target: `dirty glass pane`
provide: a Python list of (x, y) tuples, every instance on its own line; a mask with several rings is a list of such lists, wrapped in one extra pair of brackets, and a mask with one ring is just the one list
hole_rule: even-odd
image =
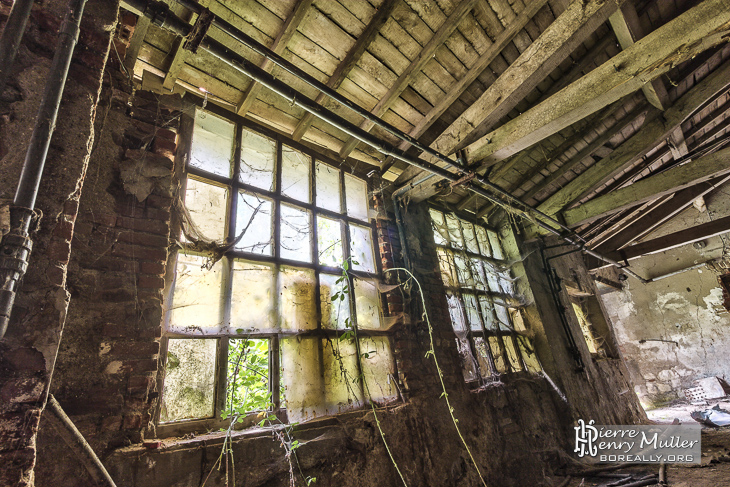
[(471, 330), (480, 331), (482, 330), (479, 311), (477, 304), (477, 300), (475, 295), (470, 294), (463, 294), (464, 303), (466, 310), (467, 321), (468, 321)]
[(279, 245), (281, 258), (286, 259), (307, 262), (312, 262), (312, 256), (311, 242), (312, 234), (312, 219), (311, 212), (292, 206), (281, 204), (280, 210), (281, 214), (280, 239)]
[(477, 290), (487, 291), (487, 283), (482, 265), (480, 259), (476, 258), (471, 258), (471, 269), (475, 282), (475, 286)]
[(526, 331), (526, 328), (522, 314), (519, 308), (510, 308), (509, 311), (511, 321), (513, 328), (517, 331)]
[(492, 370), (489, 361), (488, 353), (485, 342), (483, 337), (474, 337), (474, 343), (477, 354), (477, 360), (479, 365), (479, 369), (482, 377), (488, 377), (492, 375)]
[(489, 230), (487, 231), (492, 251), (494, 258), (499, 259), (503, 259), (504, 257), (498, 235), (495, 231)]
[(494, 308), (497, 319), (499, 322), (500, 329), (504, 331), (511, 331), (511, 323), (509, 317), (509, 313), (506, 307), (502, 305), (494, 303)]
[(473, 224), (462, 220), (462, 229), (465, 242), (467, 250), (474, 253), (479, 253), (479, 249), (476, 238)]
[(208, 260), (204, 257), (180, 253), (177, 260), (176, 273), (168, 330), (177, 333), (200, 334), (216, 333), (220, 331), (222, 324), (222, 289), (223, 263), (225, 259), (220, 260), (209, 270), (202, 267)]
[(315, 293), (315, 278), (313, 270), (288, 267), (282, 266), (279, 276), (279, 313), (282, 330), (288, 331), (307, 330), (316, 328), (317, 322), (317, 313), (314, 299)]
[(316, 161), (316, 206), (336, 212), (342, 212), (340, 181), (339, 170), (319, 161)]
[(490, 331), (497, 331), (498, 329), (497, 325), (498, 325), (496, 318), (494, 314), (494, 306), (490, 298), (486, 296), (480, 296), (479, 299), (485, 324), (485, 328)]
[(452, 326), (456, 332), (462, 332), (466, 330), (466, 327), (464, 318), (464, 314), (462, 311), (461, 303), (458, 297), (452, 294), (447, 294), (447, 301), (449, 309), (449, 313), (451, 318)]
[(349, 225), (350, 233), (350, 250), (351, 258), (354, 260), (352, 269), (373, 273), (377, 272), (376, 271), (375, 261), (373, 251), (371, 229), (368, 227), (363, 227), (355, 225)]
[(432, 225), (434, 233), (434, 240), (437, 245), (448, 245), (448, 231), (445, 222), (443, 213), (439, 211), (432, 209), (428, 209), (432, 220)]
[(242, 335), (249, 332), (276, 331), (277, 316), (273, 305), (275, 292), (275, 269), (273, 265), (249, 262), (242, 260), (234, 260), (231, 280), (231, 308), (229, 333)]
[(474, 281), (468, 266), (466, 258), (461, 254), (454, 254), (454, 260), (457, 272), (458, 279), (462, 287), (470, 288), (474, 288)]
[(272, 236), (273, 204), (271, 200), (250, 193), (240, 192), (237, 207), (235, 229), (234, 233), (237, 236), (246, 229), (244, 234), (235, 246), (236, 250), (265, 255), (272, 255)]
[(437, 249), (438, 258), (443, 282), (445, 286), (455, 288), (459, 286), (456, 275), (456, 268), (454, 262), (452, 253), (443, 249)]
[(319, 351), (320, 339), (313, 337), (290, 337), (281, 339), (280, 344), (281, 352), (282, 376), (285, 391), (287, 414), (290, 422), (298, 422), (312, 419), (323, 412), (324, 385), (322, 375), (322, 365)]
[(506, 350), (508, 359), (511, 367), (514, 372), (523, 370), (521, 365), (517, 350), (515, 348), (514, 343), (511, 336), (504, 336), (503, 340)]
[(363, 403), (363, 397), (361, 392), (357, 362), (357, 350), (353, 340), (331, 340), (322, 339), (322, 351), (324, 370), (324, 385), (326, 414), (334, 414), (358, 407)]
[(271, 394), (269, 390), (269, 339), (230, 339), (228, 352), (226, 402), (222, 413), (224, 417), (237, 414), (243, 415), (252, 411), (263, 411), (271, 409)]
[(498, 337), (488, 337), (488, 340), (490, 348), (494, 361), (498, 373), (505, 373), (507, 370), (505, 359), (499, 341)]
[(232, 172), (233, 147), (234, 135), (234, 124), (215, 115), (201, 110), (196, 110), (189, 165), (193, 167), (225, 177), (230, 177)]
[(476, 361), (471, 350), (469, 341), (468, 339), (456, 338), (456, 342), (461, 364), (462, 373), (466, 382), (470, 382), (475, 380), (478, 378)]
[(534, 373), (539, 373), (541, 370), (541, 368), (533, 346), (527, 338), (522, 336), (517, 336), (517, 340), (521, 354), (529, 372)]
[(189, 177), (186, 182), (185, 205), (197, 230), (208, 240), (221, 240), (225, 238), (228, 203), (228, 189), (224, 187), (206, 183)]
[(464, 249), (464, 242), (461, 234), (460, 227), (460, 220), (453, 215), (446, 213), (445, 216), (447, 225), (447, 229), (449, 234), (452, 247), (458, 249)]
[(494, 267), (487, 262), (485, 262), (485, 266), (486, 276), (489, 286), (489, 290), (493, 292), (500, 293), (502, 292), (501, 288), (499, 284), (499, 279), (497, 274), (494, 270)]
[[(322, 324), (324, 328), (333, 329), (345, 329), (345, 322), (350, 316), (349, 293), (342, 293), (343, 289), (347, 286), (347, 280), (340, 275), (320, 274), (320, 295), (322, 319)], [(340, 298), (333, 301), (332, 297), (337, 293), (340, 293)]]
[(361, 363), (366, 396), (375, 401), (397, 397), (397, 390), (393, 376), (395, 369), (389, 339), (388, 337), (362, 337), (360, 341)]
[(251, 131), (244, 129), (242, 130), (240, 172), (239, 180), (243, 183), (265, 190), (273, 190), (274, 186), (274, 172), (276, 152), (276, 146), (275, 141)]
[(307, 203), (311, 203), (311, 157), (284, 145), (282, 147), (282, 181), (281, 194)]
[(480, 249), (482, 255), (487, 257), (491, 257), (491, 248), (489, 244), (489, 241), (486, 230), (482, 227), (477, 225), (475, 227), (477, 239)]
[(503, 293), (510, 295), (514, 295), (514, 288), (513, 283), (511, 279), (510, 272), (508, 269), (499, 273), (499, 281), (500, 287)]
[(363, 329), (377, 329), (381, 327), (380, 310), (380, 302), (379, 293), (377, 287), (377, 281), (370, 279), (364, 279), (354, 278), (354, 294), (358, 328)]
[(368, 210), (367, 187), (366, 182), (356, 177), (349, 174), (344, 174), (346, 202), (346, 209), (348, 216), (361, 220), (368, 220)]
[(168, 339), (164, 385), (160, 417), (160, 422), (165, 422), (212, 417), (214, 413), (214, 407), (217, 339)]
[(342, 225), (340, 221), (327, 218), (317, 215), (317, 229), (318, 251), (319, 255), (318, 260), (321, 265), (341, 268), (344, 261), (344, 253), (342, 239)]

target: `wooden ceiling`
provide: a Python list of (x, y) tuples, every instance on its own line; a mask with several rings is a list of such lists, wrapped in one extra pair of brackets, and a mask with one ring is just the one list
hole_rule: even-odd
[[(198, 0), (214, 13), (385, 121), (443, 153), (464, 157), (470, 169), (543, 211), (561, 218), (601, 249), (613, 251), (640, 238), (654, 222), (668, 219), (726, 180), (725, 172), (706, 158), (730, 142), (730, 45), (730, 0), (395, 0)], [(385, 179), (399, 186), (423, 177), (419, 170), (388, 158), (289, 103), (203, 51), (194, 54), (184, 50), (180, 39), (141, 19), (133, 35), (124, 63), (136, 78), (160, 91), (208, 92), (208, 100), (311, 145), (320, 146), (340, 158), (377, 167)], [(308, 97), (404, 151), (409, 146), (326, 97), (214, 28), (209, 34)], [(457, 185), (436, 186), (434, 177), (410, 191), (413, 199), (434, 198), (456, 209), (489, 218), (495, 205)], [(696, 164), (706, 175), (687, 186), (681, 164)], [(177, 15), (194, 22), (195, 16), (171, 0), (166, 0)], [(661, 175), (668, 180), (656, 195), (647, 180)], [(621, 190), (645, 179), (641, 196)]]

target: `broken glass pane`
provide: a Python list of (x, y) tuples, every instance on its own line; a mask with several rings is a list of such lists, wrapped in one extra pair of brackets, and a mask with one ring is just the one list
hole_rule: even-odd
[(442, 249), (437, 249), (438, 258), (443, 282), (446, 287), (450, 287), (454, 288), (459, 286), (456, 275), (456, 269), (453, 258), (453, 254), (449, 251)]
[(511, 331), (511, 323), (509, 317), (509, 313), (506, 307), (502, 305), (494, 303), (494, 308), (497, 318), (499, 322), (500, 329), (504, 331)]
[(280, 241), (279, 245), (281, 258), (286, 259), (307, 262), (312, 262), (312, 244), (311, 240), (312, 234), (312, 220), (310, 211), (287, 205), (282, 203), (280, 209), (281, 214)]
[(263, 411), (271, 409), (271, 394), (269, 390), (269, 339), (230, 339), (228, 350), (227, 379), (226, 402), (223, 412), (224, 416), (247, 413), (253, 411)]
[(528, 338), (518, 335), (517, 338), (519, 348), (526, 366), (529, 372), (535, 373), (539, 373), (541, 371), (541, 367), (533, 346)]
[(280, 340), (281, 352), (282, 375), (285, 391), (287, 414), (290, 422), (298, 422), (311, 419), (324, 412), (323, 402), (324, 394), (324, 389), (322, 365), (320, 357), (320, 339), (315, 337), (287, 337)]
[(317, 325), (317, 312), (314, 299), (315, 293), (315, 278), (313, 270), (288, 267), (282, 266), (279, 275), (279, 314), (282, 330), (296, 331), (314, 329)]
[(225, 177), (230, 177), (231, 173), (233, 154), (234, 124), (215, 115), (198, 109), (195, 114), (195, 124), (193, 132), (189, 165), (193, 167)]
[(375, 273), (376, 269), (372, 243), (372, 236), (370, 228), (351, 224), (349, 227), (350, 231), (350, 254), (353, 261), (352, 269), (371, 273)]
[(443, 213), (439, 211), (432, 209), (428, 209), (431, 216), (434, 235), (434, 240), (437, 245), (448, 245), (448, 230), (446, 226)]
[(486, 230), (480, 226), (476, 226), (475, 228), (478, 242), (482, 256), (491, 257), (491, 249), (489, 243), (489, 241)]
[(498, 331), (498, 324), (496, 318), (494, 314), (494, 306), (490, 298), (486, 296), (480, 296), (479, 299), (482, 311), (482, 315), (485, 321), (485, 328), (490, 331)]
[(203, 268), (207, 260), (205, 257), (180, 253), (177, 258), (176, 273), (171, 312), (167, 330), (178, 333), (199, 334), (219, 333), (222, 323), (222, 270), (225, 259), (220, 260), (209, 270)]
[(501, 288), (499, 284), (499, 279), (497, 274), (494, 270), (494, 267), (487, 262), (485, 262), (485, 266), (486, 276), (489, 286), (489, 290), (493, 292), (500, 293), (502, 292)]
[(186, 180), (185, 205), (198, 232), (208, 240), (223, 240), (226, 236), (226, 226), (228, 203), (228, 188), (203, 182), (190, 177)]
[(346, 209), (348, 216), (361, 220), (368, 220), (368, 211), (367, 188), (366, 182), (356, 177), (346, 173), (344, 176), (346, 200)]
[(214, 407), (217, 339), (168, 339), (164, 385), (160, 415), (160, 421), (163, 422), (212, 417), (214, 413)]
[(458, 297), (452, 294), (447, 294), (447, 300), (449, 309), (449, 313), (451, 318), (452, 326), (456, 332), (462, 332), (466, 330), (466, 327), (464, 319), (464, 313), (462, 312), (462, 308), (461, 303)]
[(462, 369), (464, 377), (467, 382), (473, 381), (477, 379), (476, 361), (473, 356), (468, 339), (456, 338), (457, 347), (461, 360)]
[(482, 331), (479, 309), (477, 303), (476, 296), (469, 294), (463, 294), (464, 303), (466, 310), (467, 321), (468, 321), (471, 330), (478, 331)]
[(508, 359), (511, 367), (513, 371), (517, 372), (522, 370), (522, 367), (518, 353), (515, 348), (514, 343), (511, 336), (504, 336), (503, 341), (505, 346)]
[(487, 291), (487, 282), (485, 278), (484, 271), (480, 259), (476, 258), (471, 258), (471, 269), (475, 282), (475, 286), (477, 290)]
[(476, 238), (473, 224), (462, 220), (462, 229), (464, 238), (466, 245), (467, 250), (474, 253), (479, 253), (479, 249)]
[(488, 337), (489, 344), (490, 348), (494, 361), (498, 373), (504, 373), (507, 371), (507, 367), (500, 342), (498, 337)]
[(490, 244), (492, 251), (494, 259), (503, 259), (504, 257), (498, 235), (495, 231), (489, 230), (488, 229), (488, 233)]
[(319, 264), (326, 266), (341, 268), (344, 261), (344, 253), (342, 239), (342, 225), (340, 221), (327, 218), (317, 215), (317, 238), (318, 242)]
[(462, 287), (470, 288), (474, 288), (474, 281), (468, 265), (465, 256), (461, 254), (454, 254), (454, 259), (457, 272), (458, 279)]
[(464, 249), (464, 242), (461, 234), (460, 227), (460, 220), (453, 215), (449, 213), (445, 214), (448, 232), (450, 237), (452, 248), (460, 249)]
[(318, 207), (337, 212), (341, 212), (342, 208), (340, 182), (339, 170), (319, 161), (316, 161), (316, 203)]
[[(321, 273), (320, 276), (320, 295), (322, 319), (322, 326), (329, 329), (345, 329), (346, 325), (346, 321), (350, 316), (349, 293), (342, 293), (347, 285), (347, 279), (340, 275), (334, 275)], [(338, 298), (333, 300), (334, 294), (338, 294)]]
[(488, 377), (492, 375), (492, 371), (485, 342), (483, 337), (474, 337), (474, 342), (477, 353), (477, 358), (480, 372), (482, 377)]
[(274, 309), (275, 269), (273, 265), (260, 263), (254, 263), (238, 259), (234, 261), (231, 281), (231, 319), (228, 333), (241, 335), (251, 332), (271, 332), (276, 330), (277, 317)]
[(354, 289), (355, 305), (357, 316), (357, 324), (359, 329), (377, 329), (381, 327), (380, 310), (380, 298), (377, 286), (377, 281), (372, 279), (366, 279), (354, 278)]
[(365, 390), (371, 400), (378, 401), (393, 398), (397, 396), (397, 389), (393, 375), (395, 371), (391, 350), (389, 337), (366, 337), (360, 338), (361, 365), (362, 369)]
[(262, 189), (271, 191), (274, 187), (274, 173), (276, 150), (276, 145), (275, 141), (251, 131), (244, 129), (242, 130), (240, 171), (239, 180), (243, 183)]
[(360, 383), (357, 362), (357, 352), (354, 340), (330, 340), (322, 339), (323, 354), (325, 403), (326, 414), (334, 414), (358, 407), (363, 403), (363, 398)]
[(272, 235), (273, 205), (272, 201), (257, 195), (240, 191), (237, 205), (235, 231), (236, 238), (245, 229), (245, 233), (235, 246), (237, 250), (257, 254), (272, 255)]
[(311, 157), (282, 144), (282, 186), (281, 190), (282, 194), (303, 202), (311, 203)]

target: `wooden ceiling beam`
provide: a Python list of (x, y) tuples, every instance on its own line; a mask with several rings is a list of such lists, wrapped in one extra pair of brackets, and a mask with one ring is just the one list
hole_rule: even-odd
[[(525, 8), (495, 39), (494, 43), (490, 45), (487, 49), (475, 62), (464, 77), (459, 80), (446, 94), (415, 126), (409, 134), (413, 138), (418, 139), (436, 122), (488, 67), (520, 32), (540, 9), (546, 4), (548, 0), (532, 0)], [(403, 141), (399, 146), (399, 150), (407, 150), (411, 145)], [(393, 161), (391, 157), (385, 160), (386, 165)], [(396, 182), (400, 182), (400, 178)]]
[[(296, 4), (284, 23), (283, 27), (271, 46), (270, 49), (277, 54), (282, 54), (305, 16), (311, 5), (313, 0), (297, 0)], [(262, 87), (260, 83), (252, 80), (245, 92), (243, 94), (236, 108), (236, 113), (240, 116), (245, 116), (256, 99), (258, 94)], [(265, 59), (259, 67), (269, 73), (272, 71), (275, 65), (270, 59)]]
[(730, 231), (730, 215), (710, 222), (688, 228), (657, 238), (626, 247), (622, 250), (608, 253), (607, 257), (620, 261), (634, 259), (644, 255), (666, 251), (684, 245), (707, 239)]
[(730, 172), (730, 149), (724, 149), (699, 158), (691, 162), (677, 166), (638, 181), (630, 185), (593, 199), (579, 206), (567, 210), (562, 213), (565, 224), (572, 228), (588, 223), (605, 216), (646, 202), (689, 187), (721, 175)]
[[(327, 86), (332, 89), (337, 89), (357, 64), (367, 49), (376, 38), (381, 28), (385, 23), (401, 0), (385, 0), (368, 24), (363, 32), (357, 39), (353, 46), (342, 61), (337, 67), (328, 81)], [(298, 142), (311, 126), (315, 117), (311, 113), (307, 112), (299, 122), (292, 133), (292, 138)], [(325, 101), (326, 97), (325, 93), (320, 93), (315, 100), (316, 103), (321, 104)]]
[(598, 0), (576, 0), (552, 23), (488, 89), (437, 138), (432, 147), (444, 154), (450, 154), (472, 142), (487, 131), (502, 118), (506, 115), (540, 83), (616, 10), (622, 0), (609, 2)]
[[(185, 39), (181, 37), (177, 37), (173, 43), (170, 53), (172, 55), (172, 59), (170, 65), (165, 74), (162, 85), (165, 91), (166, 90), (172, 91), (180, 73), (185, 63), (185, 58), (188, 52), (183, 48)], [(208, 7), (210, 0), (200, 0), (199, 3), (204, 7)], [(194, 19), (196, 15), (194, 13), (190, 13), (187, 20), (190, 21)]]
[(131, 76), (141, 47), (145, 38), (149, 27), (151, 23), (151, 19), (143, 15), (139, 15), (137, 22), (124, 58), (124, 67), (129, 71)]
[(690, 206), (697, 198), (705, 196), (718, 187), (730, 180), (730, 176), (725, 175), (677, 192), (669, 198), (660, 201), (646, 212), (645, 218), (635, 220), (607, 239), (600, 237), (603, 241), (594, 249), (599, 252), (615, 251), (649, 233), (659, 227)]
[(712, 47), (724, 42), (723, 37), (730, 33), (730, 0), (706, 0), (654, 31), (585, 76), (548, 99), (478, 140), (468, 147), (469, 157), (475, 161), (482, 161), (482, 165), (491, 165), (536, 143), (607, 105), (639, 89), (649, 81), (667, 72), (675, 66)]
[[(641, 130), (622, 144), (608, 157), (602, 160), (600, 164), (595, 164), (555, 193), (537, 208), (541, 211), (553, 215), (578, 200), (593, 188), (603, 183), (633, 160), (644, 154), (660, 140), (664, 139), (678, 126), (698, 109), (707, 100), (730, 85), (730, 62), (726, 62), (687, 92), (659, 117), (659, 110), (652, 107)], [(727, 16), (730, 20), (730, 8)], [(705, 4), (714, 0), (706, 0)]]
[[(388, 110), (401, 94), (415, 79), (425, 66), (427, 62), (431, 60), (436, 50), (449, 38), (469, 12), (474, 8), (476, 0), (462, 0), (425, 45), (417, 56), (401, 74), (395, 82), (371, 111), (374, 116), (380, 117)], [(346, 159), (361, 141), (351, 136), (344, 144), (339, 153), (340, 158)], [(364, 130), (369, 131), (374, 127), (374, 123), (366, 120), (359, 126)]]

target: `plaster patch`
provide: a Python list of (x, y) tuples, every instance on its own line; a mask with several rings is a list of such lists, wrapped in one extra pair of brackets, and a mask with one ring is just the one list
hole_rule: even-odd
[(657, 295), (656, 304), (660, 311), (666, 310), (676, 312), (674, 313), (679, 313), (688, 309), (692, 305), (685, 297), (678, 293), (674, 292), (668, 292), (670, 293), (659, 294)]
[(710, 290), (710, 294), (702, 299), (707, 306), (708, 310), (712, 310), (713, 307), (717, 306), (721, 306), (723, 303), (723, 295), (722, 290), (719, 286)]

